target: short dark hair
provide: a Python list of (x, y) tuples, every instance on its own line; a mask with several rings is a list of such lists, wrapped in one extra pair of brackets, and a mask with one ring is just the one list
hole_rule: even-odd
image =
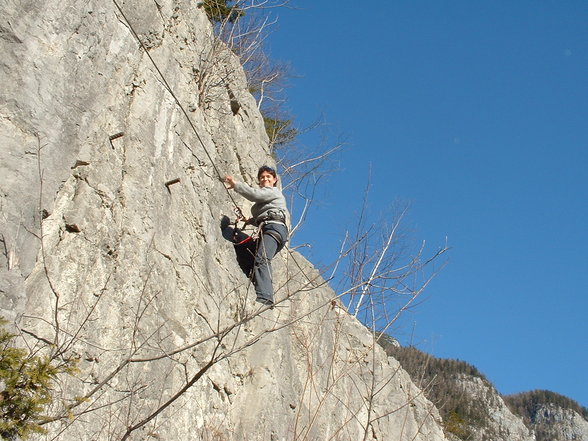
[[(258, 170), (257, 177), (259, 181), (260, 175), (261, 177), (262, 172), (267, 172), (271, 174), (277, 180), (277, 174), (274, 168), (271, 167), (266, 165), (262, 165)], [(277, 185), (277, 181), (276, 182), (273, 186)]]

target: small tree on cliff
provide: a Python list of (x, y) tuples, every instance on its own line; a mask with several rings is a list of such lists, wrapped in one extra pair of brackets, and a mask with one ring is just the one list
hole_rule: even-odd
[(54, 383), (59, 375), (63, 373), (73, 373), (75, 365), (72, 361), (60, 362), (48, 355), (36, 355), (31, 351), (21, 348), (14, 347), (13, 343), (16, 335), (5, 330), (6, 321), (0, 318), (0, 437), (7, 439), (18, 437), (25, 439), (33, 433), (43, 433), (44, 431), (41, 425), (44, 419), (43, 413), (54, 398)]
[(224, 0), (204, 0), (202, 4), (210, 20), (217, 23), (221, 23), (226, 20), (231, 23), (233, 23), (245, 14), (243, 10), (237, 6), (239, 2)]
[[(214, 41), (209, 52), (202, 57), (202, 66), (196, 73), (200, 90), (200, 104), (205, 107), (214, 101), (218, 93), (223, 94), (230, 81), (231, 71), (226, 71), (226, 63), (218, 63), (224, 58), (237, 55), (247, 76), (248, 90), (257, 100), (258, 106), (264, 116), (264, 121), (270, 144), (270, 150), (292, 143), (299, 133), (290, 116), (284, 110), (282, 105), (285, 101), (283, 94), (286, 79), (289, 75), (289, 67), (284, 63), (279, 63), (270, 59), (264, 49), (263, 44), (271, 27), (276, 22), (265, 15), (265, 9), (283, 6), (289, 1), (261, 0), (263, 1), (247, 0), (228, 1), (224, 0), (206, 0), (201, 3), (209, 18), (214, 23), (215, 35), (218, 40)], [(228, 90), (231, 100), (233, 113), (237, 113), (239, 106), (232, 92)]]

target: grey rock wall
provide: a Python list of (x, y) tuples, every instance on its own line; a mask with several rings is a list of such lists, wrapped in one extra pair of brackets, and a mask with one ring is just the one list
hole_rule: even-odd
[(540, 439), (548, 439), (566, 441), (584, 441), (588, 440), (588, 421), (581, 415), (575, 411), (570, 409), (565, 409), (555, 405), (542, 405), (535, 411), (534, 416), (530, 424)]
[(498, 441), (508, 441), (512, 440), (529, 441), (535, 441), (534, 433), (523, 423), (522, 419), (512, 413), (506, 405), (496, 389), (480, 378), (474, 376), (462, 375), (459, 382), (460, 385), (463, 389), (464, 395), (468, 397), (468, 401), (476, 404), (485, 409), (486, 419), (483, 424), (473, 425), (471, 427), (473, 439), (482, 441), (490, 439)]
[[(59, 378), (45, 439), (71, 440), (165, 439), (170, 440), (444, 440), (437, 412), (394, 359), (385, 356), (366, 329), (344, 311), (317, 271), (298, 254), (287, 249), (274, 261), (277, 308), (263, 311), (253, 300), (252, 287), (236, 263), (233, 247), (223, 238), (219, 227), (222, 214), (231, 214), (232, 203), (217, 173), (229, 173), (252, 184), (258, 165), (272, 162), (262, 121), (237, 59), (214, 39), (209, 22), (196, 1), (136, 0), (121, 2), (126, 19), (111, 1), (75, 0), (7, 1), (0, 3), (0, 70), (5, 86), (0, 91), (0, 228), (3, 250), (0, 257), (0, 309), (23, 331), (22, 340), (31, 348), (79, 360), (79, 374)], [(155, 66), (133, 36), (127, 18), (149, 51)], [(240, 104), (237, 113), (230, 99)]]

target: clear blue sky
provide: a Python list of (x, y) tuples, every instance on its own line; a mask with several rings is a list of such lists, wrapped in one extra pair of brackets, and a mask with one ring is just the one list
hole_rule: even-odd
[(588, 1), (473, 1), (469, 0), (368, 2), (344, 1), (296, 1), (296, 9), (279, 9), (279, 19), (268, 42), (273, 59), (290, 62), (295, 77), (289, 81), (288, 108), (301, 127), (323, 115), (333, 136), (343, 135), (347, 140), (346, 148), (337, 158), (340, 170), (323, 183), (306, 225), (295, 241), (314, 244), (307, 254), (316, 264), (326, 263), (336, 254), (344, 231), (359, 208), (371, 165), (371, 211), (383, 210), (398, 199), (412, 204), (407, 223), (415, 243), (425, 240), (431, 247), (442, 246), (446, 236), (451, 247), (448, 265), (426, 291), (421, 304), (405, 316), (396, 337), (438, 357), (460, 359), (475, 365), (504, 394), (543, 388), (557, 392), (588, 406), (588, 171)]

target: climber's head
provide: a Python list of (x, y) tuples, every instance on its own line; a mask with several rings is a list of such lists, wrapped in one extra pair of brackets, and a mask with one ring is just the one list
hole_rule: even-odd
[(257, 178), (258, 176), (259, 185), (262, 187), (273, 187), (277, 185), (278, 178), (277, 177), (276, 171), (272, 168), (266, 165), (259, 168)]

